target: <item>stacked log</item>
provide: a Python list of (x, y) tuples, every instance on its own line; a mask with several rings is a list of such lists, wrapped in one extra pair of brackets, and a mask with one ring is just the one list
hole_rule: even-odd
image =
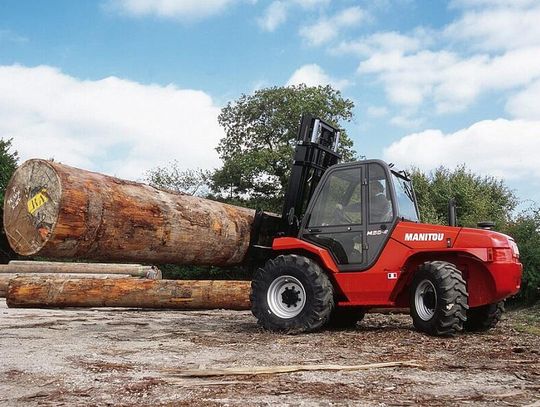
[(8, 265), (0, 266), (0, 273), (45, 273), (49, 274), (53, 273), (74, 274), (102, 274), (111, 275), (115, 274), (152, 279), (162, 279), (162, 273), (157, 267), (138, 264), (97, 263), (77, 263), (38, 261), (10, 261)]
[(130, 278), (134, 278), (126, 274), (84, 274), (60, 273), (56, 274), (26, 273), (0, 273), (0, 298), (5, 298), (7, 295), (8, 288), (10, 281), (16, 278), (21, 277), (21, 278), (28, 277), (40, 278), (44, 281), (47, 279), (53, 279), (60, 283), (63, 279), (70, 278), (99, 279), (109, 279)]
[(77, 278), (53, 279), (30, 277), (18, 277), (10, 281), (6, 298), (8, 307), (23, 308), (101, 307), (123, 307), (188, 310), (197, 309), (217, 309), (248, 310), (250, 306), (249, 296), (250, 290), (250, 281), (209, 281), (187, 280), (151, 280), (127, 278), (111, 279), (83, 279)]
[(160, 270), (153, 266), (145, 266), (137, 264), (116, 264), (94, 263), (66, 263), (34, 261), (12, 261), (7, 265), (0, 265), (0, 298), (6, 296), (8, 284), (10, 280), (20, 276), (35, 277), (39, 277), (45, 279), (57, 279), (60, 281), (66, 278), (87, 278), (102, 279), (127, 278), (131, 277), (135, 278), (162, 279), (162, 274)]
[(27, 161), (18, 168), (10, 181), (5, 194), (4, 215), (5, 231), (12, 248), (21, 255), (37, 255), (50, 258), (64, 258), (106, 261), (138, 262), (154, 264), (174, 263), (179, 264), (224, 266), (241, 264), (249, 248), (251, 228), (255, 211), (192, 196), (160, 190), (149, 186), (71, 167), (53, 162), (36, 159)]

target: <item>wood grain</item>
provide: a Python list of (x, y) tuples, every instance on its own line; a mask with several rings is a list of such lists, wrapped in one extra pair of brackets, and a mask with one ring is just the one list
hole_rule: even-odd
[(23, 277), (18, 277), (9, 281), (6, 298), (7, 306), (15, 308), (52, 308), (75, 307), (123, 307), (190, 310), (197, 309), (219, 309), (246, 310), (250, 309), (249, 295), (250, 291), (250, 281), (165, 280), (152, 280), (128, 278), (114, 279), (49, 278)]

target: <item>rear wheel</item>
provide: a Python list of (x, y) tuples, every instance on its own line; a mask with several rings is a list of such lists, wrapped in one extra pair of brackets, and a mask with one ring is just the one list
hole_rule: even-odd
[(413, 279), (410, 294), (410, 308), (415, 328), (430, 335), (443, 336), (452, 335), (463, 330), (463, 325), (467, 318), (466, 313), (468, 306), (468, 295), (465, 282), (459, 270), (453, 264), (442, 261), (433, 261), (422, 264)]
[(362, 320), (365, 316), (365, 312), (363, 309), (355, 308), (335, 308), (333, 312), (328, 323), (328, 327), (340, 329), (354, 328), (358, 322)]
[(495, 327), (500, 320), (505, 310), (503, 301), (497, 303), (471, 308), (467, 312), (467, 320), (464, 325), (465, 330), (470, 331), (485, 331)]
[(251, 293), (252, 313), (257, 318), (260, 325), (269, 330), (291, 333), (307, 332), (317, 330), (327, 323), (334, 307), (333, 294), (333, 288), (329, 279), (320, 266), (311, 259), (296, 255), (282, 255), (268, 261), (263, 268), (258, 269), (253, 278)]

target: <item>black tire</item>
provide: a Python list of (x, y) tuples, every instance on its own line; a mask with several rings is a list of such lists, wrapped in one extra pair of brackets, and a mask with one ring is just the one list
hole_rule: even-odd
[(365, 310), (360, 308), (350, 308), (335, 308), (331, 315), (328, 323), (328, 327), (338, 329), (345, 329), (354, 328), (357, 324), (360, 321), (364, 318), (365, 314)]
[(410, 310), (414, 325), (417, 330), (436, 336), (450, 336), (463, 330), (463, 325), (467, 318), (468, 302), (468, 294), (465, 282), (459, 270), (453, 264), (442, 261), (423, 262), (413, 279), (410, 292)]
[(467, 312), (467, 320), (464, 325), (464, 329), (468, 331), (486, 331), (495, 327), (501, 319), (505, 309), (503, 301), (497, 303), (471, 308)]
[(255, 273), (252, 281), (250, 298), (252, 305), (252, 313), (257, 319), (259, 325), (269, 330), (290, 333), (310, 332), (321, 328), (327, 323), (334, 307), (333, 292), (333, 287), (328, 277), (320, 266), (314, 261), (304, 256), (292, 255), (281, 255), (274, 259), (268, 260), (263, 268), (259, 268)]

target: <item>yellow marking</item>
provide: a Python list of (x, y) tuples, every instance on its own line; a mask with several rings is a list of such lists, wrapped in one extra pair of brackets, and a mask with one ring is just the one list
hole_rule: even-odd
[(35, 195), (35, 196), (28, 200), (27, 204), (28, 212), (33, 215), (39, 208), (45, 204), (48, 200), (47, 196), (45, 195), (46, 189), (42, 189), (42, 190)]

